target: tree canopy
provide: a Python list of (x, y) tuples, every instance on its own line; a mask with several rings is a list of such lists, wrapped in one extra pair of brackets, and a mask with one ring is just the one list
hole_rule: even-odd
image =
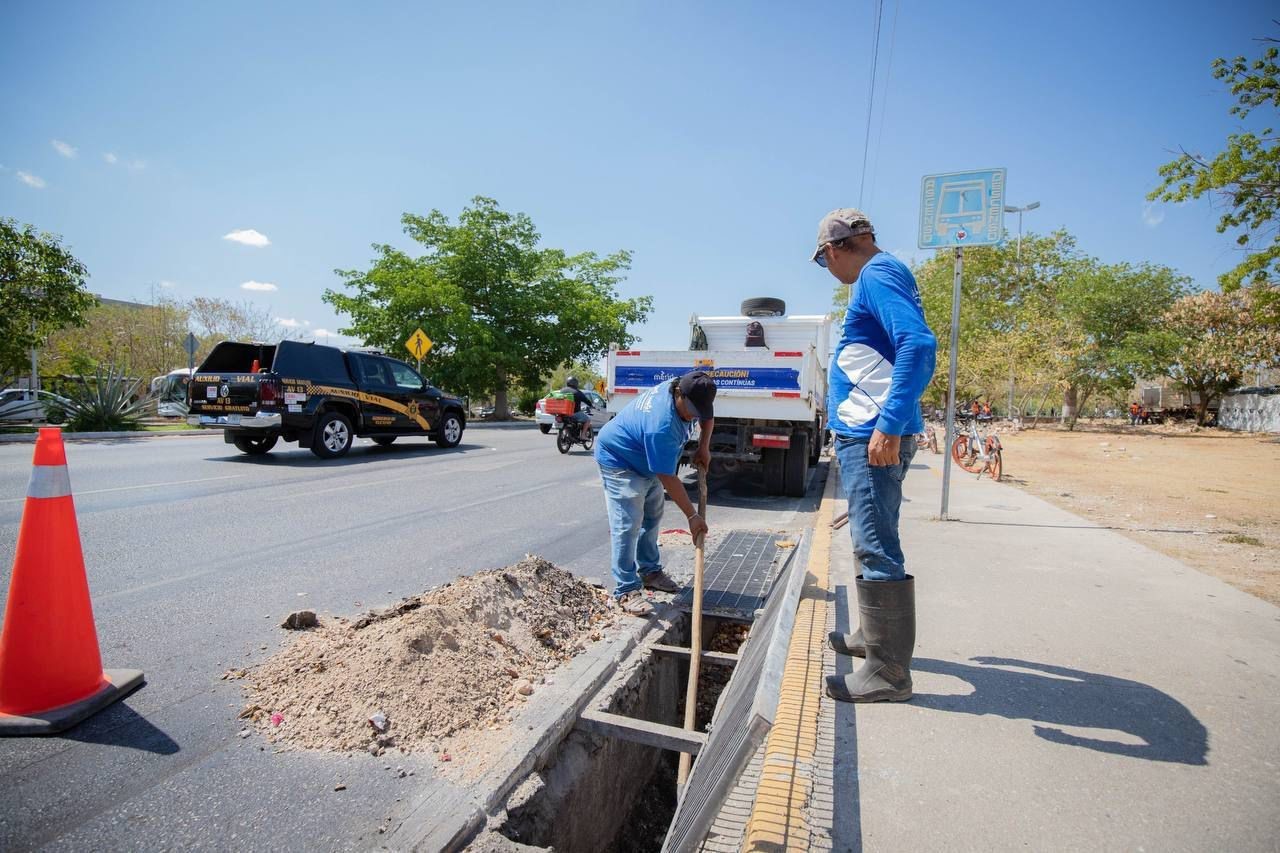
[(1181, 202), (1208, 194), (1218, 195), (1226, 206), (1218, 224), (1218, 232), (1237, 231), (1236, 241), (1246, 251), (1243, 261), (1219, 278), (1223, 290), (1231, 291), (1245, 284), (1261, 285), (1280, 282), (1280, 141), (1272, 124), (1280, 107), (1280, 50), (1273, 39), (1263, 39), (1268, 44), (1260, 57), (1251, 61), (1242, 56), (1215, 59), (1211, 68), (1214, 78), (1225, 81), (1237, 100), (1229, 112), (1243, 122), (1257, 109), (1263, 125), (1258, 132), (1244, 130), (1228, 135), (1224, 149), (1212, 157), (1183, 149), (1178, 157), (1160, 168), (1161, 184), (1147, 196), (1151, 201)]
[(500, 418), (507, 416), (507, 389), (513, 386), (539, 387), (543, 377), (565, 362), (587, 362), (602, 356), (611, 341), (625, 347), (635, 341), (630, 327), (644, 320), (651, 308), (652, 297), (621, 299), (616, 290), (630, 264), (630, 254), (624, 250), (602, 257), (591, 251), (571, 255), (560, 249), (541, 247), (539, 234), (528, 215), (503, 211), (494, 199), (476, 196), (454, 224), (437, 209), (424, 216), (407, 213), (401, 218), (405, 233), (422, 248), (417, 257), (386, 244), (374, 245), (376, 256), (368, 270), (336, 270), (344, 280), (343, 290), (326, 290), (323, 299), (351, 319), (342, 332), (397, 353), (415, 328), (421, 327), (435, 344), (423, 367), (435, 383), (457, 392), (480, 396), (493, 395)]
[(8, 377), (23, 371), (31, 348), (40, 346), (49, 334), (65, 327), (82, 325), (90, 308), (96, 304), (96, 298), (86, 289), (87, 269), (62, 245), (58, 236), (38, 232), (31, 225), (21, 225), (12, 219), (0, 218), (0, 376)]

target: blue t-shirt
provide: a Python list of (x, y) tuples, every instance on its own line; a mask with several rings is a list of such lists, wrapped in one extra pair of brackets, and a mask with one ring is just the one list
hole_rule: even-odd
[(894, 256), (880, 251), (864, 267), (854, 285), (853, 297), (846, 313), (842, 333), (829, 370), (828, 422), (831, 429), (838, 435), (854, 438), (869, 438), (876, 428), (887, 435), (915, 434), (924, 429), (918, 402), (934, 373), (937, 341), (926, 323), (917, 284), (909, 268)]
[(672, 388), (673, 380), (668, 380), (642, 393), (604, 426), (599, 432), (596, 439), (595, 458), (602, 467), (631, 470), (645, 477), (675, 474), (681, 453), (689, 438), (693, 424), (682, 419), (676, 409)]

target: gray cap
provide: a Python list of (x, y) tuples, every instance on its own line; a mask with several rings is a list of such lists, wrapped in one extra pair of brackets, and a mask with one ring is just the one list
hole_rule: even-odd
[(854, 236), (865, 234), (874, 234), (874, 228), (866, 214), (856, 209), (843, 208), (832, 211), (823, 217), (819, 225), (817, 239), (817, 247), (810, 260), (815, 262), (826, 245)]

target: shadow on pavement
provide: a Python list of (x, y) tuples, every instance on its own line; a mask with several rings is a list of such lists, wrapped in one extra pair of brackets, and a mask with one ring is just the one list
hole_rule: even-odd
[[(936, 710), (1030, 720), (1037, 737), (1056, 743), (1145, 760), (1207, 766), (1208, 743), (1207, 730), (1186, 706), (1167, 694), (1140, 682), (1041, 663), (998, 657), (972, 657), (976, 665), (923, 658), (913, 659), (912, 670), (956, 677), (974, 686), (973, 693), (961, 695), (914, 694), (911, 705)], [(1124, 740), (1078, 735), (1064, 731), (1060, 726), (1113, 731), (1129, 735)], [(1017, 667), (1020, 672), (998, 667)]]
[(206, 457), (206, 461), (217, 461), (248, 465), (317, 468), (336, 468), (394, 462), (412, 458), (448, 457), (486, 449), (484, 445), (462, 443), (452, 448), (440, 448), (432, 443), (420, 442), (416, 444), (394, 444), (388, 447), (373, 445), (356, 445), (344, 456), (337, 459), (321, 459), (306, 449), (286, 446), (269, 453), (255, 456), (241, 453), (228, 445), (228, 452), (224, 455)]
[(82, 743), (129, 748), (160, 755), (172, 755), (181, 751), (179, 744), (141, 715), (125, 704), (118, 704), (111, 708), (109, 714), (91, 718), (61, 735), (64, 739)]

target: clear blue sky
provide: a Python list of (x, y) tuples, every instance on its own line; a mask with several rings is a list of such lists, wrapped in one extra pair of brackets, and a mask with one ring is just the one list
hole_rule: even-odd
[[(9, 1), (0, 35), (0, 213), (60, 234), (91, 270), (91, 289), (109, 297), (147, 299), (161, 281), (171, 295), (246, 298), (282, 317), (332, 332), (344, 323), (319, 299), (336, 269), (366, 266), (376, 241), (410, 247), (398, 224), (402, 212), (458, 211), (477, 193), (532, 216), (546, 243), (573, 251), (631, 249), (635, 264), (622, 292), (655, 296), (655, 312), (640, 333), (647, 347), (684, 347), (688, 314), (732, 312), (744, 296), (782, 295), (793, 311), (822, 312), (829, 307), (833, 280), (807, 260), (822, 213), (858, 204), (875, 4), (608, 2), (560, 3), (66, 3)], [(1258, 53), (1257, 36), (1278, 35), (1272, 3), (994, 3), (886, 2), (883, 13), (879, 80), (864, 201), (884, 249), (914, 257), (920, 177), (927, 173), (1005, 165), (1010, 204), (1043, 203), (1024, 220), (1028, 231), (1068, 227), (1085, 251), (1108, 260), (1170, 264), (1207, 288), (1239, 258), (1230, 239), (1215, 232), (1217, 213), (1208, 201), (1148, 209), (1143, 198), (1178, 145), (1213, 153), (1234, 127), (1228, 94), (1209, 74), (1213, 57)], [(251, 228), (271, 241), (265, 248), (232, 242), (223, 235)], [(241, 289), (246, 282), (275, 284), (275, 291)]]

